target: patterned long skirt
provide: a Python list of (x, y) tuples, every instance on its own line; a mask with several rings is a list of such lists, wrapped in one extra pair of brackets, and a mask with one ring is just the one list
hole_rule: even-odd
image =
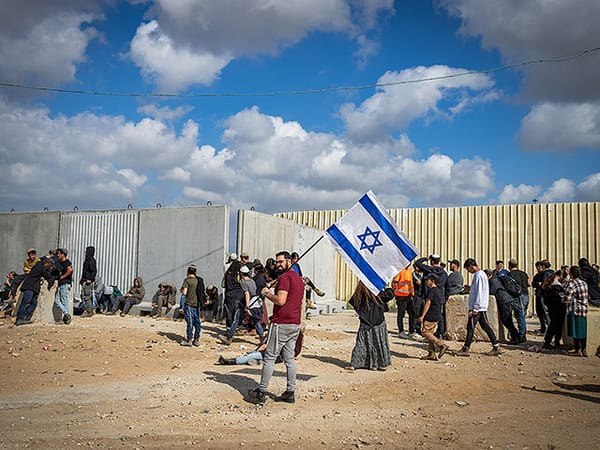
[(356, 342), (352, 352), (351, 365), (355, 368), (362, 368), (373, 369), (384, 368), (391, 365), (391, 361), (386, 323), (385, 322), (380, 325), (372, 327), (361, 323), (357, 333)]

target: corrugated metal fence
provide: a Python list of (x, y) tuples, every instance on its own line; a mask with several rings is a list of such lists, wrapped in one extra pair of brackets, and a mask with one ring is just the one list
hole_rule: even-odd
[(131, 286), (137, 270), (138, 256), (139, 210), (106, 211), (62, 213), (60, 219), (59, 246), (70, 250), (68, 256), (73, 264), (75, 293), (79, 292), (78, 282), (80, 278), (86, 247), (94, 246), (96, 250), (95, 258), (98, 262), (98, 275), (106, 285), (117, 285), (124, 293)]
[[(580, 257), (586, 257), (592, 262), (600, 262), (600, 252), (597, 237), (600, 220), (600, 202), (585, 203), (566, 203), (478, 206), (442, 208), (403, 208), (387, 210), (424, 256), (434, 253), (440, 254), (444, 260), (457, 258), (462, 261), (468, 257), (474, 257), (483, 268), (494, 268), (496, 259), (503, 259), (507, 266), (509, 258), (516, 258), (521, 268), (532, 277), (535, 272), (534, 263), (539, 260), (548, 259), (554, 268), (564, 264), (575, 265)], [(280, 212), (279, 216), (313, 228), (325, 229), (344, 214), (347, 210)], [(338, 256), (337, 261), (337, 299), (348, 300), (356, 283), (356, 278)], [(467, 273), (463, 271), (466, 280)]]

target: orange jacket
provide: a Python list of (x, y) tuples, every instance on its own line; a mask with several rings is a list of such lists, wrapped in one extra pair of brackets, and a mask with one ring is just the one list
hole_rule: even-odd
[(400, 297), (406, 297), (414, 295), (414, 288), (412, 282), (412, 268), (408, 266), (394, 277), (391, 284), (394, 291), (395, 296)]

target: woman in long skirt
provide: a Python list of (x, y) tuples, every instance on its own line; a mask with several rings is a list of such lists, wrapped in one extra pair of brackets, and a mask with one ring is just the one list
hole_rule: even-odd
[(573, 338), (574, 344), (574, 349), (570, 352), (577, 356), (587, 357), (586, 342), (587, 344), (587, 318), (589, 294), (586, 282), (581, 279), (581, 272), (579, 266), (572, 266), (570, 269), (571, 280), (568, 285), (565, 292), (565, 302), (567, 305), (567, 315), (568, 335)]
[(360, 324), (357, 334), (355, 346), (352, 352), (351, 364), (344, 369), (351, 371), (357, 368), (364, 368), (372, 370), (385, 370), (391, 363), (387, 329), (384, 313), (389, 310), (387, 303), (394, 298), (393, 290), (386, 288), (376, 296), (361, 282), (359, 282), (349, 302), (359, 316)]

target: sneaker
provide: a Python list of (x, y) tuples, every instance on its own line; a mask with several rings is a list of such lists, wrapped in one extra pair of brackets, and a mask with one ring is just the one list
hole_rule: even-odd
[(317, 309), (317, 308), (312, 302), (312, 300), (308, 299), (306, 299), (306, 307), (309, 309)]
[(181, 346), (190, 347), (192, 346), (192, 344), (191, 340), (182, 340), (180, 344)]
[(522, 335), (521, 337), (520, 335), (518, 339), (519, 343), (523, 343), (527, 342), (527, 339), (525, 335)]
[(499, 347), (500, 346), (495, 346), (490, 351), (486, 353), (486, 355), (491, 356), (497, 356), (501, 355), (501, 353)]
[(252, 358), (253, 359), (249, 359), (247, 364), (253, 366), (259, 365), (261, 360)]
[(424, 340), (424, 337), (418, 333), (415, 332), (415, 333), (410, 334), (410, 338), (411, 338), (415, 340), (420, 341)]
[(462, 347), (459, 351), (455, 353), (457, 355), (455, 356), (469, 357), (470, 355), (469, 349), (465, 347)]
[(218, 333), (217, 338), (223, 345), (230, 345), (232, 341), (232, 339), (224, 335)]
[(295, 392), (293, 391), (287, 391), (287, 390), (284, 392), (279, 396), (274, 399), (274, 401), (278, 402), (295, 403)]
[(317, 288), (314, 288), (313, 291), (315, 294), (321, 297), (325, 296), (325, 292), (324, 292)]
[(123, 312), (121, 312), (120, 315), (120, 317), (125, 317), (126, 314)]
[(399, 333), (399, 337), (404, 339), (408, 339), (410, 338), (409, 334), (404, 331), (403, 331)]
[[(104, 314), (107, 315), (116, 315), (116, 311), (111, 310), (109, 311), (108, 311)], [(83, 317), (83, 314), (82, 315)]]
[(63, 316), (63, 320), (64, 324), (69, 325), (71, 323), (72, 319), (71, 315), (67, 313)]
[(441, 345), (439, 350), (438, 357), (438, 358), (442, 358), (445, 353), (446, 353), (449, 348), (449, 346), (444, 344), (445, 345)]
[(34, 322), (31, 320), (18, 319), (15, 323), (15, 326), (18, 326), (31, 324)]
[(438, 356), (433, 352), (429, 352), (427, 356), (423, 357), (424, 361), (425, 360), (437, 361), (438, 360)]
[(248, 400), (252, 403), (262, 405), (264, 405), (266, 400), (266, 394), (258, 388), (256, 388), (248, 391)]
[(95, 312), (86, 310), (81, 315), (82, 318), (88, 318), (93, 316)]
[(221, 355), (220, 357), (219, 355), (219, 361), (218, 359), (219, 364), (224, 365), (234, 365), (236, 364), (236, 360), (232, 358), (225, 358)]
[(195, 339), (192, 341), (192, 345), (196, 347), (199, 347), (200, 346), (199, 339)]

